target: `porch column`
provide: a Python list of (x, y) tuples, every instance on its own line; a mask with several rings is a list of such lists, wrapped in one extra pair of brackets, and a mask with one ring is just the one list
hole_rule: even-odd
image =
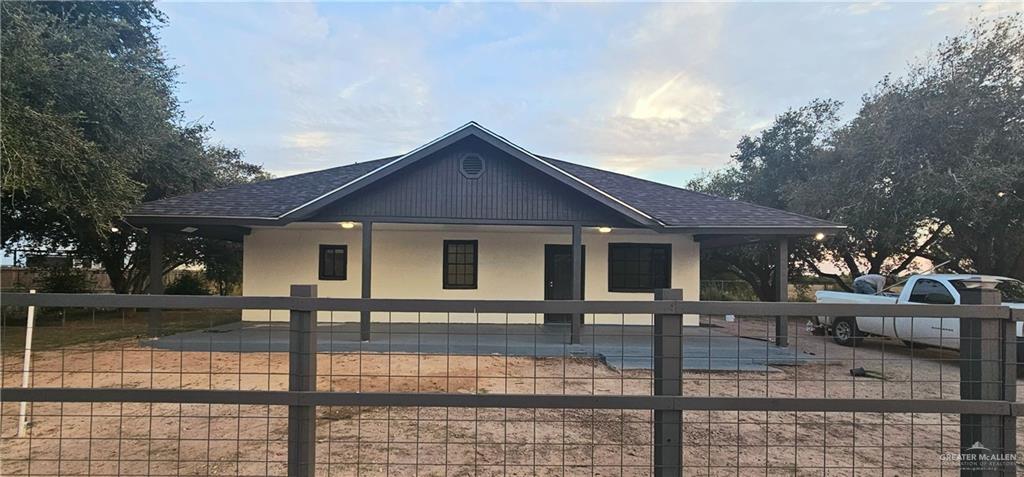
[[(583, 261), (582, 250), (582, 226), (576, 223), (572, 228), (572, 299), (577, 301), (582, 299), (582, 265)], [(571, 317), (571, 344), (577, 344), (581, 343), (581, 339), (583, 320), (583, 315), (579, 313), (573, 313)]]
[[(365, 220), (362, 224), (362, 253), (361, 266), (362, 270), (361, 275), (362, 279), (361, 286), (361, 298), (366, 299), (371, 298), (372, 239), (372, 229), (373, 223)], [(369, 341), (371, 328), (371, 312), (363, 309), (360, 313), (360, 337), (362, 341)]]
[[(164, 294), (165, 290), (163, 279), (163, 261), (165, 236), (161, 231), (151, 228), (147, 230), (149, 238), (149, 277), (150, 279), (147, 293), (155, 295)], [(150, 308), (147, 313), (147, 319), (148, 333), (150, 337), (155, 337), (159, 335), (161, 325), (162, 309)]]
[[(777, 302), (788, 302), (789, 238), (783, 237), (778, 240), (778, 253), (776, 263), (776, 272)], [(788, 347), (789, 342), (788, 337), (788, 317), (780, 316), (775, 317), (775, 330), (776, 346), (783, 347)]]

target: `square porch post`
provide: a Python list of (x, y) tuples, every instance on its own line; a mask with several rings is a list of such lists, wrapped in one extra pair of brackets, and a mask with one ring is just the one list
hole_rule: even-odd
[[(582, 240), (582, 226), (575, 223), (572, 227), (572, 300), (578, 301), (582, 299), (582, 265), (583, 261)], [(583, 322), (583, 315), (579, 313), (573, 313), (571, 316), (571, 344), (577, 344), (581, 343), (582, 328)]]
[[(373, 223), (370, 221), (363, 221), (362, 226), (361, 293), (361, 298), (366, 299), (371, 298), (372, 249), (372, 235)], [(363, 341), (369, 341), (371, 336), (371, 312), (367, 310), (360, 310), (360, 339)]]
[[(163, 279), (163, 261), (165, 237), (163, 232), (150, 227), (147, 231), (149, 238), (149, 283), (147, 291), (148, 294), (157, 295), (164, 294), (165, 290)], [(147, 313), (147, 321), (148, 333), (150, 337), (155, 337), (159, 335), (161, 326), (162, 310), (155, 308), (150, 308)]]
[[(788, 302), (789, 237), (783, 237), (778, 240), (778, 253), (776, 263), (776, 272), (777, 302)], [(788, 347), (789, 342), (788, 331), (788, 317), (782, 316), (775, 317), (775, 330), (776, 346), (781, 347)]]

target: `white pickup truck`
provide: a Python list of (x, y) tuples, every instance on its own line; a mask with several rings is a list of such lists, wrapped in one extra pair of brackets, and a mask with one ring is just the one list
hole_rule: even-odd
[[(1024, 282), (1004, 277), (953, 274), (914, 275), (904, 284), (901, 293), (872, 295), (830, 291), (818, 291), (815, 298), (818, 303), (887, 304), (917, 303), (922, 304), (960, 304), (960, 290), (980, 281), (991, 283), (1002, 293), (1003, 304), (1016, 309), (1024, 309)], [(856, 346), (867, 336), (876, 336), (900, 339), (908, 346), (960, 349), (959, 318), (899, 317), (845, 317), (817, 317), (818, 325), (828, 329), (836, 343), (846, 346)], [(1024, 322), (1017, 322), (1018, 354), (1024, 356)]]

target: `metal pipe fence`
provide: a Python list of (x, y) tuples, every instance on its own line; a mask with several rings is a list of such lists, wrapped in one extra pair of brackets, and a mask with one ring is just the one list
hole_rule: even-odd
[[(1017, 444), (1017, 364), (1016, 311), (979, 296), (976, 305), (871, 305), (684, 301), (679, 291), (660, 291), (654, 301), (405, 300), (317, 298), (315, 286), (293, 286), (291, 297), (234, 297), (131, 295), (4, 294), (1, 426), (2, 475), (855, 475), (867, 473), (926, 475), (1015, 475)], [(774, 346), (776, 317), (871, 316), (960, 319), (959, 352), (872, 339), (855, 348), (841, 347), (790, 319), (789, 347)], [(41, 308), (30, 387), (22, 388), (18, 317), (28, 305)], [(545, 322), (544, 314), (579, 314), (586, 317), (580, 344), (572, 344), (570, 324)], [(30, 402), (28, 435), (15, 436), (19, 401)], [(153, 337), (142, 309), (161, 309), (159, 330)], [(360, 329), (359, 315), (372, 315), (370, 330)], [(275, 320), (272, 310), (288, 310), (287, 322)]]

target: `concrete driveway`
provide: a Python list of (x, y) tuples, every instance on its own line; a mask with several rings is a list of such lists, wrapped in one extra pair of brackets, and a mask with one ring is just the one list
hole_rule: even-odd
[[(619, 325), (584, 325), (581, 345), (568, 345), (569, 326), (560, 324), (541, 325), (374, 323), (369, 342), (359, 341), (358, 323), (318, 324), (318, 351), (325, 352), (415, 353), (443, 355), (496, 355), (543, 357), (582, 357), (597, 358), (616, 368), (650, 369), (652, 365), (652, 330), (651, 326)], [(794, 348), (779, 348), (766, 341), (734, 336), (716, 327), (684, 327), (682, 350), (684, 369), (722, 371), (770, 371), (777, 366), (792, 366), (804, 364), (807, 360)], [(143, 345), (165, 350), (215, 352), (288, 352), (288, 323), (239, 322), (208, 329), (182, 333), (152, 340), (143, 341)]]

